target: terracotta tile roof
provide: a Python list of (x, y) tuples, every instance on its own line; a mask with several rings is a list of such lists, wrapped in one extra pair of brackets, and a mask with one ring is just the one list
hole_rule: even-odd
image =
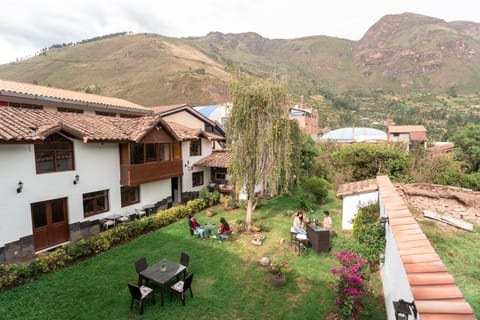
[(90, 141), (138, 141), (142, 138), (153, 128), (158, 124), (162, 125), (168, 131), (176, 138), (178, 138), (165, 121), (159, 116), (148, 116), (136, 118), (115, 118), (84, 114), (65, 113), (41, 110), (23, 109), (4, 107), (0, 109), (0, 141), (31, 141), (42, 140), (54, 133), (60, 131), (64, 131), (85, 142)]
[(108, 107), (108, 109), (115, 109), (132, 110), (146, 114), (151, 114), (153, 110), (119, 98), (109, 97), (62, 89), (19, 82), (0, 79), (0, 95), (10, 96), (11, 95), (15, 96), (22, 95), (32, 99), (45, 100), (57, 99), (61, 102), (71, 102), (75, 103)]
[(422, 125), (404, 125), (400, 126), (388, 126), (388, 132), (391, 133), (401, 133), (420, 132), (425, 132), (427, 131), (425, 127)]
[(418, 132), (409, 132), (410, 140), (415, 141), (427, 141), (428, 139), (426, 133), (427, 132), (420, 131), (416, 131)]
[(473, 310), (468, 302), (466, 302), (461, 291), (456, 285), (453, 277), (449, 274), (447, 269), (401, 198), (387, 176), (378, 176), (377, 181), (381, 196), (385, 207), (385, 211), (388, 215), (391, 229), (396, 242), (400, 257), (405, 269), (416, 306), (422, 320), (427, 319), (435, 320), (448, 319), (476, 319)]
[(377, 180), (375, 179), (368, 179), (370, 180), (366, 180), (349, 183), (343, 184), (340, 186), (337, 192), (337, 196), (339, 197), (353, 194), (360, 193), (370, 192), (378, 190)]
[(230, 160), (231, 156), (230, 152), (227, 150), (224, 150), (220, 151), (214, 151), (209, 155), (193, 164), (193, 166), (215, 167), (222, 168), (227, 168)]
[(181, 109), (188, 106), (187, 104), (174, 104), (172, 105), (168, 105), (156, 106), (149, 108), (151, 109), (155, 112), (153, 113), (159, 113), (161, 114), (166, 112), (173, 111), (179, 109)]
[(194, 140), (198, 140), (200, 135), (202, 131), (201, 129), (195, 129), (179, 124), (175, 122), (167, 122), (169, 125), (175, 132), (179, 138), (183, 141)]
[(203, 137), (209, 140), (221, 141), (225, 141), (225, 138), (219, 135), (207, 132), (200, 129), (194, 129), (180, 124), (175, 122), (171, 122), (167, 121), (168, 125), (174, 130), (176, 134), (182, 141), (195, 140), (200, 139), (198, 138)]
[(450, 142), (449, 142), (442, 144), (427, 148), (427, 152), (432, 153), (445, 153), (451, 151), (454, 147), (454, 143)]

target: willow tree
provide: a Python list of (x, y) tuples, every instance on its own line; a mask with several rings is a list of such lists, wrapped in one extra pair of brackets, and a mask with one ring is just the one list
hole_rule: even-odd
[(251, 228), (253, 217), (253, 213), (256, 203), (256, 190), (263, 194), (275, 195), (280, 190), (288, 187), (288, 183), (291, 179), (291, 170), (292, 164), (290, 160), (291, 150), (290, 136), (291, 122), (288, 118), (287, 91), (285, 83), (272, 79), (264, 81), (254, 81), (244, 78), (233, 82), (231, 86), (232, 104), (227, 125), (227, 140), (228, 146), (231, 151), (231, 159), (229, 165), (229, 173), (238, 191), (245, 194), (247, 202), (246, 225)]

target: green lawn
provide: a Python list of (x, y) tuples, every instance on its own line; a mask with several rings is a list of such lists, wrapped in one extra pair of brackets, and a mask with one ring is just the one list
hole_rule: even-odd
[(480, 243), (480, 237), (479, 228), (476, 226), (474, 232), (469, 232), (420, 217), (418, 219), (422, 229), (430, 241), (450, 273), (455, 279), (456, 284), (461, 290), (465, 298), (470, 304), (474, 310), (476, 316), (480, 318), (480, 257), (478, 247)]
[[(234, 234), (232, 242), (203, 241), (190, 236), (185, 219), (116, 248), (55, 273), (47, 275), (22, 287), (0, 294), (0, 319), (205, 319), (325, 319), (337, 308), (334, 302), (335, 292), (335, 279), (329, 270), (338, 266), (336, 259), (329, 253), (318, 254), (312, 251), (309, 255), (296, 256), (289, 244), (289, 230), (293, 219), (285, 214), (288, 209), (292, 209), (297, 205), (290, 197), (279, 197), (270, 201), (254, 213), (254, 217), (263, 221), (270, 229), (262, 246), (251, 245), (252, 235)], [(157, 304), (146, 303), (144, 316), (139, 315), (138, 304), (130, 311), (130, 296), (127, 286), (129, 282), (136, 283), (137, 279), (133, 262), (144, 255), (151, 265), (163, 258), (177, 261), (182, 250), (190, 255), (190, 271), (195, 273), (192, 286), (194, 299), (187, 295), (186, 306), (182, 306), (180, 299), (174, 295), (172, 303), (167, 293), (165, 307), (160, 305), (160, 295), (156, 292)], [(287, 261), (293, 269), (287, 276), (287, 284), (282, 287), (272, 287), (267, 273), (258, 262), (263, 255), (280, 262)], [(375, 286), (365, 303), (367, 311), (362, 314), (362, 319), (385, 319), (385, 312), (377, 275), (372, 282)], [(219, 214), (211, 218), (206, 218), (203, 212), (196, 215), (198, 220), (202, 223), (211, 221), (217, 223), (221, 215), (231, 222), (244, 217), (244, 210), (236, 210)], [(335, 209), (330, 207), (335, 227), (339, 231), (340, 220), (338, 203)], [(341, 251), (334, 241), (332, 252)], [(323, 207), (317, 209), (318, 217), (323, 212)], [(280, 238), (286, 241), (281, 245)]]

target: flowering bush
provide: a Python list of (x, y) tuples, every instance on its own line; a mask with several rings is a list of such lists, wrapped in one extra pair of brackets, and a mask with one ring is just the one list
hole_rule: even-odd
[(340, 307), (342, 315), (344, 319), (359, 319), (359, 314), (362, 309), (361, 298), (365, 293), (364, 285), (365, 275), (364, 275), (366, 263), (358, 254), (347, 252), (349, 251), (343, 251), (339, 253), (334, 253), (334, 255), (339, 261), (342, 266), (340, 269), (332, 269), (331, 272), (339, 277), (337, 285), (337, 291), (336, 304)]
[(284, 261), (286, 262), (277, 263), (273, 263), (273, 262), (269, 265), (267, 269), (272, 275), (276, 275), (280, 277), (283, 277), (289, 269), (289, 265), (288, 262)]

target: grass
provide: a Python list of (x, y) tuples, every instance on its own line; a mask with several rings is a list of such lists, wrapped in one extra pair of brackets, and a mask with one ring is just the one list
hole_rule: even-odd
[(454, 278), (457, 285), (462, 292), (465, 298), (470, 304), (474, 310), (476, 316), (480, 319), (480, 270), (478, 266), (480, 265), (480, 256), (478, 253), (478, 245), (480, 242), (480, 235), (478, 227), (475, 227), (474, 232), (469, 232), (429, 220), (417, 217), (419, 224), (443, 262), (447, 267), (448, 271)]
[[(339, 266), (331, 253), (318, 254), (312, 251), (309, 255), (296, 256), (289, 244), (289, 234), (292, 218), (285, 214), (287, 210), (295, 207), (296, 202), (290, 197), (279, 197), (271, 200), (254, 213), (254, 217), (270, 229), (262, 246), (255, 246), (250, 243), (253, 235), (235, 234), (232, 242), (203, 241), (190, 236), (185, 219), (92, 258), (55, 273), (47, 275), (24, 286), (0, 294), (0, 319), (155, 319), (159, 318), (168, 319), (327, 319), (337, 308), (334, 302), (336, 280), (329, 270)], [(165, 258), (178, 262), (182, 250), (190, 255), (189, 271), (196, 273), (192, 284), (194, 299), (187, 295), (185, 307), (176, 296), (171, 302), (167, 292), (165, 306), (160, 306), (159, 292), (156, 293), (157, 305), (146, 304), (144, 315), (140, 316), (137, 304), (130, 312), (130, 297), (126, 283), (138, 281), (133, 262), (144, 255), (150, 264)], [(287, 261), (293, 270), (287, 274), (287, 284), (282, 287), (272, 287), (267, 273), (258, 262), (264, 256), (279, 262)], [(361, 319), (385, 319), (385, 313), (380, 282), (375, 274), (373, 292), (377, 292), (365, 300), (366, 310)], [(217, 223), (221, 215), (231, 222), (244, 218), (244, 210), (233, 210), (207, 218), (203, 212), (196, 215), (200, 223), (211, 222)], [(340, 224), (340, 211), (331, 204), (327, 207), (331, 211), (337, 231)], [(333, 243), (333, 252), (341, 250)], [(325, 207), (316, 210), (319, 216)], [(280, 238), (286, 241), (281, 245)]]

